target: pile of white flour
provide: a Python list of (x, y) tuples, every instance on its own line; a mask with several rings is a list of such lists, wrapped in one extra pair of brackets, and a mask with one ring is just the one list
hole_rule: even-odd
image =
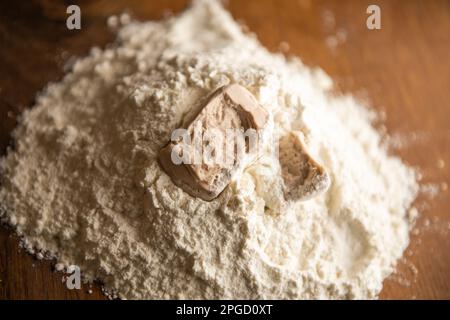
[[(88, 280), (97, 278), (104, 282), (105, 288), (123, 298), (375, 298), (381, 290), (383, 279), (388, 275), (408, 244), (408, 209), (417, 192), (414, 172), (397, 159), (388, 155), (380, 145), (380, 137), (370, 124), (371, 114), (351, 96), (333, 96), (327, 92), (333, 82), (319, 69), (308, 68), (298, 60), (286, 61), (283, 56), (271, 54), (251, 36), (243, 34), (239, 26), (216, 1), (197, 1), (191, 8), (179, 16), (160, 22), (131, 22), (121, 27), (116, 44), (104, 50), (93, 49), (88, 57), (78, 60), (61, 82), (49, 85), (32, 109), (26, 112), (15, 133), (16, 145), (1, 162), (0, 210), (4, 220), (15, 227), (30, 251), (56, 257), (60, 265), (78, 265)], [(155, 160), (157, 153), (191, 107), (218, 87), (230, 83), (239, 83), (251, 91), (271, 114), (277, 131), (302, 130), (309, 149), (328, 171), (333, 182), (328, 192), (309, 201), (297, 203), (278, 215), (270, 211), (278, 181), (275, 177), (274, 159), (267, 157), (250, 167), (215, 200), (208, 202), (190, 196), (174, 185)]]

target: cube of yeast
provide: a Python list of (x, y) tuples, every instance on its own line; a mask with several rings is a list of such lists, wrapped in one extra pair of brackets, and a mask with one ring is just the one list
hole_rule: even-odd
[(280, 139), (279, 148), (279, 157), (284, 185), (284, 192), (287, 200), (308, 200), (326, 191), (330, 185), (330, 179), (325, 169), (315, 160), (311, 156), (308, 152), (301, 135), (299, 133), (291, 132)]
[[(166, 146), (161, 149), (159, 156), (159, 163), (175, 184), (191, 195), (209, 201), (217, 197), (231, 181), (233, 177), (256, 159), (258, 155), (258, 143), (268, 119), (268, 113), (258, 102), (254, 96), (245, 88), (237, 84), (232, 84), (218, 89), (210, 96), (197, 116), (186, 128), (186, 135), (178, 140), (169, 142)], [(186, 137), (190, 142), (186, 143)]]

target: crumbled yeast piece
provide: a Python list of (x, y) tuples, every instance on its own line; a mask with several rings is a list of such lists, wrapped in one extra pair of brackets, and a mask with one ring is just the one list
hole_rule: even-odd
[(279, 156), (285, 190), (285, 197), (289, 200), (308, 200), (326, 191), (330, 185), (330, 179), (324, 167), (319, 164), (309, 153), (306, 146), (303, 141), (301, 134), (295, 132), (291, 132), (280, 139), (280, 156)]

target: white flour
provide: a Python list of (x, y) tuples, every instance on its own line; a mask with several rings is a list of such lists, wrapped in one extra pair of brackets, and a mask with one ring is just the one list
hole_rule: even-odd
[[(39, 98), (36, 106), (25, 113), (15, 133), (16, 145), (1, 162), (0, 204), (3, 217), (24, 237), (28, 250), (56, 256), (61, 265), (79, 264), (87, 279), (101, 278), (106, 289), (127, 298), (375, 298), (381, 290), (383, 279), (388, 275), (408, 244), (407, 211), (417, 192), (414, 173), (397, 158), (389, 157), (380, 145), (380, 136), (370, 125), (370, 113), (351, 96), (333, 96), (327, 93), (333, 81), (320, 70), (306, 67), (299, 60), (287, 61), (280, 55), (271, 54), (252, 37), (244, 35), (228, 13), (214, 1), (198, 1), (190, 10), (175, 18), (162, 22), (130, 23), (120, 29), (117, 45), (105, 50), (93, 49), (90, 55), (76, 62), (72, 71), (59, 83), (50, 85)], [(207, 202), (191, 197), (174, 185), (155, 160), (158, 150), (169, 140), (171, 132), (190, 108), (216, 88), (236, 81), (251, 90), (275, 120), (275, 131), (302, 129), (311, 152), (327, 169), (333, 182), (328, 192), (312, 200), (298, 203), (279, 215), (270, 214), (273, 192), (280, 189), (274, 171), (275, 160), (268, 156), (247, 170), (213, 202)]]

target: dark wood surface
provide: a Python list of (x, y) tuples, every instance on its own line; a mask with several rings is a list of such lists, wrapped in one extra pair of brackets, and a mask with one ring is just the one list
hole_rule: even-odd
[[(307, 65), (322, 67), (337, 82), (337, 90), (370, 99), (374, 108), (385, 112), (387, 116), (385, 124), (388, 133), (402, 136), (409, 141), (409, 148), (394, 148), (392, 152), (401, 156), (409, 164), (421, 169), (424, 183), (431, 183), (444, 189), (450, 178), (450, 1), (393, 0), (389, 1), (318, 1), (300, 0), (270, 1), (252, 0), (244, 1), (234, 0), (227, 3), (234, 17), (244, 22), (270, 50), (277, 51), (281, 42), (289, 43), (290, 49), (286, 54), (299, 55)], [(103, 46), (114, 38), (105, 25), (107, 16), (128, 10), (137, 19), (156, 19), (185, 7), (187, 1), (154, 1), (126, 0), (73, 1), (80, 5), (82, 13), (82, 30), (68, 31), (65, 24), (67, 2), (48, 0), (19, 1), (0, 1), (0, 153), (5, 153), (16, 118), (26, 108), (33, 105), (34, 97), (48, 82), (60, 79), (63, 74), (63, 64), (70, 56), (86, 54), (91, 46)], [(381, 299), (450, 299), (450, 214), (449, 191), (443, 190), (432, 199), (426, 194), (421, 195), (416, 204), (421, 210), (421, 216), (404, 259), (399, 264), (396, 274), (385, 281)], [(105, 299), (98, 285), (94, 285), (90, 294), (86, 285), (80, 290), (68, 290), (61, 281), (62, 275), (52, 271), (52, 262), (38, 261), (19, 249), (17, 237), (4, 226), (0, 228), (0, 299)], [(366, 9), (369, 4), (378, 4), (381, 8), (382, 30), (371, 31), (366, 28)], [(343, 35), (342, 29), (347, 35), (334, 48), (329, 46)]]

